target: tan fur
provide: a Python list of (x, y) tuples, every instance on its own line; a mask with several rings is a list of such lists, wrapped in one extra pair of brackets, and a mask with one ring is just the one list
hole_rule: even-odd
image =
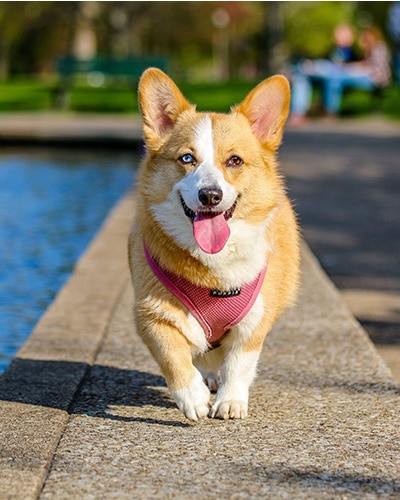
[[(214, 164), (223, 174), (224, 178), (240, 195), (232, 220), (243, 220), (249, 225), (257, 225), (267, 221), (265, 235), (268, 251), (264, 257), (268, 268), (261, 292), (264, 306), (261, 320), (250, 335), (242, 336), (240, 328), (235, 327), (223, 340), (221, 346), (211, 355), (222, 364), (221, 372), (239, 373), (241, 369), (232, 362), (233, 353), (243, 355), (261, 350), (264, 339), (276, 319), (295, 298), (299, 271), (299, 240), (296, 220), (285, 191), (284, 183), (278, 169), (275, 152), (280, 143), (289, 108), (289, 87), (285, 77), (278, 76), (262, 82), (229, 114), (199, 113), (187, 102), (173, 82), (160, 70), (150, 69), (144, 73), (139, 86), (139, 95), (147, 152), (139, 177), (137, 215), (129, 243), (130, 264), (135, 292), (135, 313), (138, 331), (159, 364), (178, 405), (190, 419), (195, 420), (204, 416), (208, 405), (207, 396), (195, 396), (204, 389), (196, 382), (198, 375), (194, 362), (205, 367), (207, 355), (190, 341), (186, 333), (191, 325), (186, 307), (157, 280), (144, 257), (143, 240), (161, 266), (202, 286), (224, 289), (223, 274), (216, 276), (207, 265), (178, 244), (157, 222), (152, 211), (152, 206), (165, 202), (174, 186), (193, 168), (182, 165), (177, 159), (187, 152), (197, 155), (194, 134), (199, 123), (206, 115), (211, 119), (214, 142)], [(222, 389), (210, 414), (221, 418), (240, 418), (247, 415), (247, 401), (224, 401), (225, 393), (231, 393), (236, 382), (227, 387), (228, 381), (222, 380)], [(226, 160), (232, 153), (245, 160), (244, 167), (227, 169)]]

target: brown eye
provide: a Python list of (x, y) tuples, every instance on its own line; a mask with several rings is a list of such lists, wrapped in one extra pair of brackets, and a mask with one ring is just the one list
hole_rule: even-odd
[(235, 155), (233, 155), (226, 161), (227, 166), (232, 167), (239, 167), (243, 165), (243, 160), (239, 157)]

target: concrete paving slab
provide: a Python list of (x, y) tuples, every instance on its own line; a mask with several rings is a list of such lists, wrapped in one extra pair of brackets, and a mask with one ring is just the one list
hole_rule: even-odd
[(131, 309), (133, 298), (127, 271), (126, 238), (135, 204), (132, 196), (122, 201), (76, 268), (76, 273), (60, 294), (6, 373), (0, 379), (1, 420), (0, 489), (3, 498), (23, 499), (184, 498), (394, 498), (400, 497), (400, 390), (365, 333), (341, 301), (341, 297), (305, 245), (302, 254), (303, 277), (302, 290), (297, 305), (281, 318), (267, 338), (260, 364), (258, 377), (251, 391), (249, 419), (242, 421), (224, 421), (207, 419), (198, 424), (188, 422), (172, 402), (156, 364), (134, 331)]
[(306, 127), (298, 129), (287, 129), (280, 153), (289, 188), (289, 193), (295, 204), (306, 240), (328, 274), (338, 288), (351, 310), (366, 330), (396, 378), (400, 383), (400, 261), (397, 254), (400, 244), (399, 217), (400, 207), (400, 171), (398, 167), (400, 152), (400, 122), (386, 120), (373, 116), (367, 119), (323, 121), (310, 121)]
[(101, 344), (112, 310), (128, 278), (128, 271), (126, 267), (126, 239), (130, 224), (134, 201), (128, 196), (110, 216), (101, 231), (101, 236), (94, 241), (77, 265), (75, 272), (41, 320), (9, 368), (0, 378), (0, 498), (36, 498), (40, 491), (57, 444), (68, 420), (68, 409), (88, 368), (94, 361)]
[(96, 114), (85, 114), (44, 112), (46, 113), (14, 113), (0, 114), (0, 143), (4, 144), (11, 143), (32, 143), (37, 144), (44, 143), (49, 144), (66, 143), (75, 145), (92, 143), (96, 143), (104, 146), (106, 144), (111, 145), (117, 143), (119, 147), (126, 145), (132, 147), (142, 136), (141, 120), (137, 117), (126, 115), (114, 115), (100, 116)]

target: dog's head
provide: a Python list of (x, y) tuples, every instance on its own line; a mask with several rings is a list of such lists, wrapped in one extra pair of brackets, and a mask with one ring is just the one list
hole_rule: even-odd
[[(156, 220), (167, 234), (183, 247), (195, 251), (199, 249), (208, 254), (219, 253), (226, 245), (237, 221), (250, 225), (265, 224), (268, 215), (276, 203), (277, 193), (282, 188), (273, 155), (281, 142), (284, 124), (288, 116), (290, 95), (289, 84), (283, 76), (272, 77), (259, 84), (245, 99), (228, 114), (196, 112), (195, 107), (187, 101), (173, 81), (160, 70), (151, 68), (144, 72), (139, 85), (139, 102), (143, 120), (144, 135), (148, 153), (143, 176), (142, 192), (146, 198)], [(243, 231), (243, 224), (237, 226), (237, 231)]]

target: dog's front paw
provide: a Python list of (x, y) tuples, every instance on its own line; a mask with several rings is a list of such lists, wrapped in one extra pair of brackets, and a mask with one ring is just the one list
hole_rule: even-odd
[(243, 419), (247, 417), (248, 409), (248, 403), (245, 401), (236, 400), (222, 401), (217, 400), (211, 409), (208, 415), (212, 418), (231, 419)]
[(171, 391), (178, 407), (188, 419), (196, 421), (207, 416), (210, 410), (209, 400), (210, 398), (210, 392), (203, 381), (199, 372), (188, 387), (179, 390)]

